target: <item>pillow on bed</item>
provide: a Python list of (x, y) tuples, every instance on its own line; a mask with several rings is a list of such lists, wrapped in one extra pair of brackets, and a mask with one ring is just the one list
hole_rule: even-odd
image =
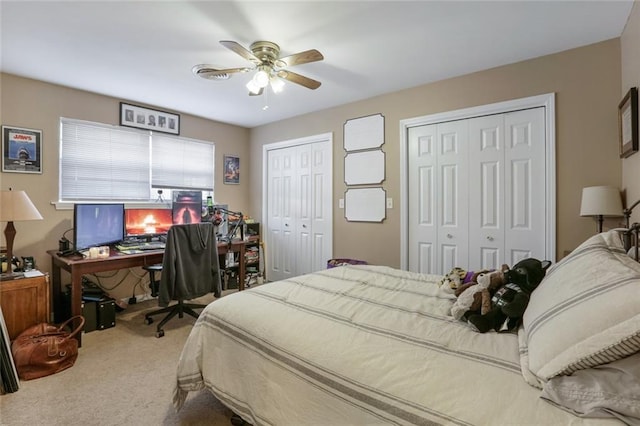
[(566, 375), (578, 370), (608, 363), (640, 351), (640, 265), (625, 254), (620, 233), (613, 231), (592, 236), (560, 262), (550, 268), (541, 284), (533, 293), (523, 318), (523, 330), (528, 352), (528, 369), (543, 381), (558, 375)]
[(628, 424), (640, 423), (640, 353), (638, 353), (629, 357), (607, 364), (588, 369), (578, 371), (570, 376), (557, 376), (548, 381), (544, 386), (541, 397), (546, 400), (564, 409), (582, 417), (616, 417)]

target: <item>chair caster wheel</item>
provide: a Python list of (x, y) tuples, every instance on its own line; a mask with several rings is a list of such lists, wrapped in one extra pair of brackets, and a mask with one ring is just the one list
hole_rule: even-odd
[(157, 338), (160, 338), (164, 336), (164, 331), (162, 330), (158, 331), (157, 331), (155, 335), (156, 335)]
[(153, 323), (153, 319), (149, 317), (146, 317), (144, 321), (146, 325), (149, 325)]

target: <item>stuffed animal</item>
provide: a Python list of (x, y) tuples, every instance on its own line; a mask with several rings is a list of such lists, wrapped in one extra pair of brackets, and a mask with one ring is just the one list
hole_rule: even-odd
[(450, 272), (443, 277), (439, 283), (440, 287), (447, 293), (453, 293), (459, 288), (463, 285), (469, 283), (476, 283), (477, 277), (480, 273), (490, 272), (486, 270), (478, 271), (477, 272), (464, 270), (463, 268), (458, 267), (454, 267)]
[(451, 314), (456, 319), (461, 319), (469, 315), (478, 313), (485, 314), (491, 309), (491, 298), (495, 290), (501, 287), (505, 283), (504, 270), (508, 270), (507, 266), (503, 264), (503, 270), (486, 272), (479, 274), (476, 279), (477, 282), (468, 283), (458, 288), (455, 292), (457, 299), (451, 307)]
[(532, 258), (527, 258), (519, 262), (512, 268), (504, 273), (505, 284), (496, 291), (491, 300), (491, 309), (483, 314), (472, 314), (467, 317), (469, 323), (473, 325), (479, 332), (483, 333), (493, 329), (497, 331), (512, 331), (519, 325), (529, 301), (531, 294), (543, 279), (551, 262), (546, 260), (542, 261)]

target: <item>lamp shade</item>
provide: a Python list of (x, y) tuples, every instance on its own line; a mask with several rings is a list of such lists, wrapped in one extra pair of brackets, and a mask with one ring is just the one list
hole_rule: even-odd
[(593, 186), (583, 188), (580, 215), (583, 216), (607, 216), (614, 217), (623, 215), (623, 208), (619, 189), (611, 186)]
[(31, 201), (25, 191), (10, 191), (0, 191), (0, 222), (24, 221), (29, 220), (42, 220), (43, 218), (37, 209)]

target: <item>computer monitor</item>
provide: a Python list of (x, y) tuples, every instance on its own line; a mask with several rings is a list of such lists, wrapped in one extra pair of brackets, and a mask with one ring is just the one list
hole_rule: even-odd
[(202, 191), (173, 191), (172, 214), (172, 218), (173, 224), (180, 224), (197, 223), (201, 222), (203, 209), (202, 202)]
[(84, 250), (90, 247), (106, 245), (120, 241), (124, 239), (124, 204), (74, 204), (74, 250)]
[(172, 224), (172, 210), (167, 208), (141, 208), (137, 209), (125, 209), (125, 237), (151, 237), (167, 233)]

